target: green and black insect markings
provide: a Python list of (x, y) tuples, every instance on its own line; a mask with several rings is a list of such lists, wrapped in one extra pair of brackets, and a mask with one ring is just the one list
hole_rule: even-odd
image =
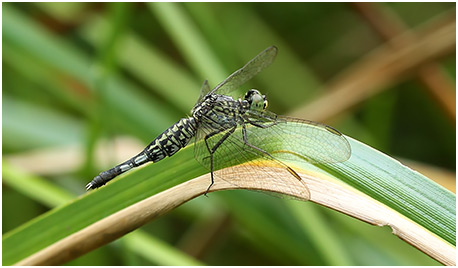
[(171, 156), (187, 145), (196, 132), (196, 120), (191, 116), (190, 118), (183, 118), (166, 130), (148, 145), (142, 152), (130, 159), (106, 171), (102, 172), (86, 185), (86, 190), (98, 188), (117, 176), (133, 168), (149, 162), (158, 162), (167, 156)]
[[(115, 167), (99, 174), (86, 186), (87, 190), (98, 188), (117, 176), (133, 168), (148, 162), (158, 162), (167, 156), (171, 156), (187, 145), (191, 138), (195, 137), (194, 151), (196, 159), (210, 171), (211, 181), (205, 193), (206, 195), (217, 178), (225, 179), (229, 177), (225, 175), (223, 168), (252, 161), (255, 166), (261, 167), (260, 172), (273, 178), (276, 183), (282, 183), (288, 185), (288, 180), (302, 180), (298, 173), (280, 160), (295, 160), (300, 159), (313, 163), (333, 163), (346, 161), (350, 157), (351, 151), (349, 143), (341, 133), (332, 127), (311, 121), (280, 116), (266, 110), (268, 103), (266, 97), (255, 89), (248, 90), (243, 99), (235, 99), (227, 94), (238, 88), (272, 63), (277, 53), (277, 47), (271, 46), (262, 52), (211, 90), (208, 83), (204, 81), (198, 101), (191, 111), (191, 117), (181, 119), (165, 131), (154, 140), (138, 155)], [(262, 161), (270, 161), (271, 165), (286, 170), (288, 175), (283, 178), (278, 178), (267, 168), (263, 168)], [(241, 165), (241, 168), (247, 168), (251, 165)]]

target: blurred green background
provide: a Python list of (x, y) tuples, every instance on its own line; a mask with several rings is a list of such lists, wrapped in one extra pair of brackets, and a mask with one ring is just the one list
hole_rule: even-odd
[[(76, 196), (84, 193), (84, 185), (100, 172), (134, 155), (165, 129), (189, 112), (198, 97), (201, 83), (207, 78), (212, 87), (268, 46), (275, 45), (280, 49), (275, 63), (242, 88), (239, 95), (251, 87), (259, 88), (269, 99), (269, 109), (275, 112), (328, 123), (350, 136), (400, 160), (451, 190), (455, 192), (455, 79), (456, 65), (454, 48), (441, 50), (429, 58), (422, 54), (396, 58), (400, 50), (408, 50), (448, 23), (455, 23), (455, 3), (385, 3), (363, 4), (334, 3), (3, 3), (2, 120), (3, 161), (16, 170), (35, 175)], [(254, 192), (233, 191), (212, 193), (210, 198), (199, 197), (140, 229), (147, 238), (143, 247), (155, 252), (153, 239), (209, 265), (434, 265), (439, 264), (393, 235), (388, 227), (378, 228), (312, 203), (297, 203), (308, 220), (305, 227), (286, 200)], [(4, 179), (2, 190), (3, 234), (49, 210), (51, 205), (32, 194), (34, 188), (10, 183)], [(154, 256), (131, 245), (123, 238), (69, 263), (75, 265), (171, 265)], [(382, 81), (371, 78), (380, 63), (393, 56), (397, 66), (410, 66), (395, 72)], [(345, 98), (327, 101), (333, 92), (346, 89)], [(363, 77), (368, 81), (359, 86), (357, 79)]]

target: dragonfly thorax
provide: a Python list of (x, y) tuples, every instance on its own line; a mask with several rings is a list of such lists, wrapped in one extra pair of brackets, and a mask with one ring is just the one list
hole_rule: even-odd
[(217, 99), (217, 95), (207, 95), (202, 101), (202, 102), (196, 104), (193, 108), (191, 112), (193, 117), (197, 119), (197, 120), (201, 118), (202, 116), (206, 114), (213, 109), (213, 107)]
[(195, 106), (192, 111), (192, 117), (194, 117), (198, 125), (205, 125), (207, 128), (221, 131), (227, 129), (229, 129), (237, 125), (240, 120), (240, 114), (245, 112), (247, 108), (242, 104), (241, 106), (240, 100), (235, 100), (229, 96), (217, 94), (209, 94), (203, 98), (202, 102)]

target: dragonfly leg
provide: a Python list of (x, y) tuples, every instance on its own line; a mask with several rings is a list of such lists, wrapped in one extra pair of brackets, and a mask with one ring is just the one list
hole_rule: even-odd
[(269, 156), (270, 158), (275, 159), (273, 156), (266, 151), (253, 145), (249, 143), (247, 136), (246, 130), (246, 126), (244, 123), (242, 126), (242, 133), (244, 144), (254, 149), (263, 153), (264, 154)]
[(248, 142), (247, 134), (246, 131), (246, 127), (244, 123), (242, 126), (242, 136), (243, 134), (244, 143), (248, 146), (265, 154), (271, 158), (272, 159), (284, 166), (290, 174), (291, 174), (297, 179), (302, 182), (302, 178), (297, 174), (297, 172), (287, 165), (279, 161), (275, 158), (269, 153), (264, 150), (253, 145)]
[(210, 154), (210, 158), (211, 178), (211, 183), (204, 194), (204, 195), (208, 197), (207, 194), (211, 187), (214, 183), (213, 170), (213, 155), (221, 144), (231, 135), (233, 134), (237, 126), (235, 125), (233, 128), (229, 129), (219, 141), (210, 149), (210, 147), (207, 140), (211, 137), (219, 133), (220, 133), (220, 131), (216, 131), (209, 134), (205, 136), (204, 140), (208, 151)]

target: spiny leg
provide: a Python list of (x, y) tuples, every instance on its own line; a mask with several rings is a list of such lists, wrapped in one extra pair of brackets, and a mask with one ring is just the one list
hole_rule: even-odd
[(235, 126), (228, 131), (227, 131), (221, 139), (214, 145), (212, 149), (211, 150), (209, 146), (207, 140), (211, 137), (219, 133), (221, 133), (220, 131), (216, 131), (209, 134), (205, 136), (204, 140), (208, 151), (210, 154), (210, 158), (211, 178), (211, 183), (205, 192), (204, 195), (208, 197), (207, 194), (211, 187), (214, 183), (213, 168), (213, 155), (221, 144), (231, 135), (233, 134), (237, 126)]

